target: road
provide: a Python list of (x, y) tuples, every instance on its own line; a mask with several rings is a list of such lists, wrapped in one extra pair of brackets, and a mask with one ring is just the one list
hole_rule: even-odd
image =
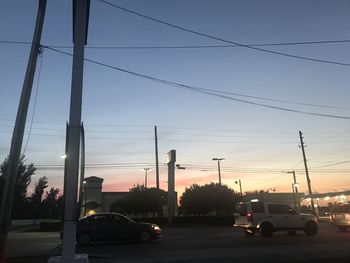
[[(90, 262), (95, 263), (129, 262), (127, 263), (160, 262), (231, 262), (242, 259), (244, 263), (253, 262), (350, 262), (350, 232), (341, 233), (327, 223), (320, 223), (319, 232), (315, 237), (306, 236), (302, 231), (293, 237), (283, 232), (274, 234), (273, 238), (263, 238), (259, 236), (247, 237), (239, 230), (231, 227), (206, 227), (202, 226), (194, 227), (169, 227), (164, 229), (164, 239), (151, 242), (146, 244), (126, 243), (106, 243), (77, 248), (79, 253), (88, 253)], [(21, 261), (23, 256), (38, 256), (41, 248), (41, 255), (48, 255), (50, 251), (54, 254), (60, 254), (60, 248), (52, 251), (59, 243), (58, 233), (10, 233), (7, 248), (8, 262), (45, 262), (46, 258), (33, 257), (31, 261)]]

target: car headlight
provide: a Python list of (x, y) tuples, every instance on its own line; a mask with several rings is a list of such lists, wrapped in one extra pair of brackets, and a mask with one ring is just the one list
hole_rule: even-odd
[(153, 225), (152, 228), (157, 231), (160, 231), (161, 230), (159, 226), (155, 225)]

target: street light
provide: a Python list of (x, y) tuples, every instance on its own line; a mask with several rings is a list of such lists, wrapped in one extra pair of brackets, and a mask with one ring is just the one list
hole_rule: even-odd
[(238, 181), (235, 181), (235, 184), (239, 184), (240, 189), (240, 193), (242, 197), (243, 196), (242, 191), (241, 181), (239, 178)]
[(293, 171), (285, 172), (288, 173), (293, 174), (293, 180), (294, 182), (292, 184), (293, 195), (294, 201), (294, 207), (296, 210), (297, 206), (296, 196), (298, 193), (299, 182), (298, 184), (296, 181), (296, 177), (294, 169)]
[(86, 185), (87, 183), (84, 179), (83, 184), (83, 188), (84, 202), (84, 206), (83, 204), (84, 208), (84, 211), (83, 216), (87, 215), (86, 214), (86, 204), (87, 200)]
[(217, 161), (218, 165), (218, 169), (219, 181), (220, 186), (221, 184), (221, 176), (220, 165), (220, 161), (225, 160), (225, 158), (212, 158), (213, 161)]
[(143, 169), (145, 172), (145, 188), (147, 188), (147, 179), (148, 171), (151, 169), (149, 168), (145, 168)]

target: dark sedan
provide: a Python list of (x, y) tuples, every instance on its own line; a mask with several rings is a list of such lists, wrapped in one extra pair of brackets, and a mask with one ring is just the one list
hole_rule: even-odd
[(121, 214), (115, 213), (104, 213), (102, 214), (96, 214), (82, 218), (78, 221), (77, 228), (77, 241), (79, 245), (87, 245), (94, 241), (137, 241), (143, 243), (147, 242), (151, 239), (163, 238), (162, 231), (158, 225), (153, 224), (136, 222)]

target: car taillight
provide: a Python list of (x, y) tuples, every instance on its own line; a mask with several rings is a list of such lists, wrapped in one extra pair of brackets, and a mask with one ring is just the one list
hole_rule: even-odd
[(253, 214), (251, 213), (247, 213), (247, 221), (252, 222), (253, 220)]

